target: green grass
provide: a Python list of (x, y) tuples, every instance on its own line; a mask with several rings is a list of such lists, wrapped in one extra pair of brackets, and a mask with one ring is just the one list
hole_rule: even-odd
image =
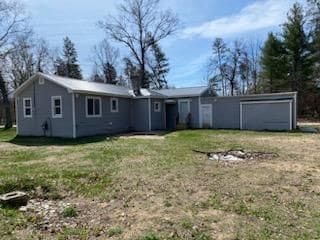
[[(168, 133), (163, 138), (153, 139), (113, 137), (95, 137), (72, 140), (52, 138), (15, 137), (15, 129), (0, 131), (0, 194), (16, 190), (26, 191), (30, 197), (71, 202), (83, 199), (86, 204), (84, 209), (66, 208), (62, 215), (66, 221), (71, 217), (76, 221), (80, 221), (76, 227), (66, 227), (50, 236), (57, 239), (89, 239), (102, 234), (102, 238), (151, 240), (174, 239), (206, 240), (219, 238), (238, 239), (320, 239), (320, 191), (319, 162), (317, 153), (320, 147), (320, 135), (303, 134), (299, 132), (289, 133), (257, 132), (229, 130), (191, 130)], [(14, 209), (0, 208), (0, 239), (18, 238), (17, 233), (31, 228), (35, 235), (46, 239), (48, 235), (37, 228), (37, 223), (42, 220)], [(193, 150), (208, 152), (231, 150), (240, 149), (277, 153), (279, 158), (239, 164), (225, 164), (207, 160), (205, 155), (197, 154)], [(86, 223), (96, 219), (101, 219), (100, 225), (89, 227)], [(121, 212), (128, 214), (124, 222), (118, 220)], [(87, 214), (91, 208), (97, 210), (98, 216)], [(102, 208), (100, 203), (106, 203)]]
[(109, 237), (117, 236), (122, 234), (123, 232), (122, 228), (120, 227), (113, 227), (109, 229), (108, 232)]
[(68, 207), (64, 209), (63, 212), (63, 216), (66, 218), (72, 218), (77, 216), (78, 215), (77, 210), (73, 207)]

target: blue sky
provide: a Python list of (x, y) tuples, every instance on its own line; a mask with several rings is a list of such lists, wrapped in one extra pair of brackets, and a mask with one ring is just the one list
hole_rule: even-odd
[[(177, 13), (182, 24), (182, 28), (177, 34), (162, 42), (161, 44), (170, 61), (171, 70), (168, 76), (169, 84), (178, 87), (204, 85), (205, 65), (210, 54), (212, 41), (216, 37), (224, 37), (228, 42), (238, 38), (243, 40), (258, 39), (263, 41), (269, 31), (278, 31), (285, 18), (289, 9), (295, 1), (291, 0), (180, 0), (161, 0), (161, 7), (170, 8)], [(116, 4), (120, 1), (112, 0), (23, 0), (32, 18), (32, 24), (37, 35), (46, 39), (52, 47), (61, 47), (63, 38), (68, 35), (76, 45), (84, 76), (88, 77), (92, 70), (92, 63), (89, 58), (92, 53), (92, 47), (104, 38), (104, 33), (96, 26), (97, 22), (109, 14), (114, 14), (116, 10)]]

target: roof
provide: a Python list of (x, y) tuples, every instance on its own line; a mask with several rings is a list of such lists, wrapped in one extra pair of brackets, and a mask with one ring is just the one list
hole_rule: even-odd
[(83, 80), (75, 79), (42, 73), (38, 73), (33, 76), (27, 81), (18, 88), (15, 92), (15, 95), (22, 91), (25, 87), (37, 77), (42, 77), (54, 83), (67, 89), (68, 91), (76, 93), (83, 93), (101, 95), (106, 95), (122, 97), (145, 98), (153, 97), (156, 98), (162, 98), (187, 97), (200, 96), (208, 87), (196, 87), (188, 88), (170, 89), (158, 90), (140, 89), (140, 95), (136, 95), (133, 90), (127, 87), (119, 86), (115, 85)]
[(110, 84), (100, 83), (89, 81), (74, 79), (52, 75), (40, 73), (37, 74), (39, 75), (63, 87), (64, 87), (73, 92), (82, 93), (89, 93), (107, 95), (111, 95), (127, 97), (132, 97), (129, 93), (130, 88)]
[(183, 88), (169, 89), (155, 90), (155, 92), (166, 96), (170, 98), (185, 97), (195, 97), (200, 96), (209, 88), (205, 86), (201, 86), (203, 87), (195, 87)]

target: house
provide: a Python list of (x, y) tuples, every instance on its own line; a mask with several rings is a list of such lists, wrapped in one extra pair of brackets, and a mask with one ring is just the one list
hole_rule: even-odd
[(133, 131), (140, 132), (170, 129), (174, 129), (178, 126), (188, 125), (192, 128), (215, 128), (261, 130), (291, 130), (296, 128), (296, 104), (297, 98), (296, 93), (286, 93), (228, 97), (220, 97), (216, 95), (215, 91), (207, 87), (181, 88), (176, 89), (154, 90), (141, 89), (139, 96), (131, 89), (125, 87), (72, 79), (41, 73), (37, 73), (28, 80), (16, 90), (15, 95), (17, 126), (17, 134), (23, 136), (43, 136), (73, 138), (105, 134), (112, 134)]

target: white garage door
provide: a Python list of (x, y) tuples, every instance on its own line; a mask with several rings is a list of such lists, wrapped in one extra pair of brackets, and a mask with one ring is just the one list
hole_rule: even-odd
[(292, 100), (280, 100), (276, 101), (249, 101), (240, 103), (240, 128), (247, 130), (266, 130), (287, 131), (292, 130), (292, 122), (293, 124), (292, 115)]

